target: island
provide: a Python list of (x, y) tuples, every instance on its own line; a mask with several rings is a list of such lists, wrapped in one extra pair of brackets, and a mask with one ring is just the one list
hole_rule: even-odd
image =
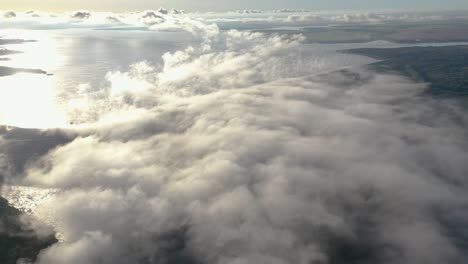
[[(41, 74), (52, 75), (41, 69), (15, 68), (4, 66), (0, 66), (0, 77), (5, 76), (13, 75), (19, 73), (26, 73)], [(11, 59), (9, 58), (5, 58), (4, 56), (16, 54), (21, 53), (20, 51), (10, 50), (3, 47), (0, 47), (0, 61), (7, 61)], [(0, 38), (0, 46), (2, 45), (13, 44), (19, 44), (27, 42), (36, 42), (33, 40), (11, 39), (4, 39)]]

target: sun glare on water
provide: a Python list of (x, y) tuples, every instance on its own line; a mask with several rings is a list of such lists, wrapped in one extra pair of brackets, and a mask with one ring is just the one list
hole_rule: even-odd
[(62, 127), (67, 124), (65, 116), (56, 101), (54, 91), (54, 78), (50, 76), (21, 73), (15, 75), (0, 78), (0, 122), (5, 125), (27, 128), (41, 128)]
[[(41, 128), (62, 127), (67, 125), (66, 118), (57, 101), (55, 88), (56, 78), (52, 75), (29, 73), (22, 72), (19, 69), (19, 73), (9, 76), (0, 77), (0, 125), (6, 125), (27, 128)], [(23, 69), (42, 70), (52, 74), (63, 63), (63, 59), (56, 44), (56, 41), (45, 33), (38, 32), (10, 31), (2, 32), (3, 38), (12, 39), (16, 39), (37, 40), (20, 44), (2, 46), (8, 49), (23, 52), (21, 53), (8, 56), (11, 60), (2, 61), (1, 66)]]

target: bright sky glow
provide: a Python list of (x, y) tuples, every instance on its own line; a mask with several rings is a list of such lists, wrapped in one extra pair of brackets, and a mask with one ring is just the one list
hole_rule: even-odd
[(464, 0), (450, 0), (446, 1), (436, 0), (395, 0), (391, 1), (387, 0), (259, 0), (255, 1), (247, 0), (239, 0), (235, 1), (227, 0), (203, 0), (199, 1), (185, 0), (175, 0), (171, 1), (161, 0), (102, 0), (98, 1), (84, 0), (43, 0), (39, 1), (25, 0), (0, 0), (1, 8), (6, 9), (24, 10), (33, 9), (48, 11), (60, 11), (82, 9), (96, 10), (119, 11), (153, 9), (160, 7), (184, 9), (190, 11), (211, 11), (245, 9), (269, 9), (292, 8), (301, 8), (315, 10), (391, 10), (451, 10), (468, 9), (468, 1)]

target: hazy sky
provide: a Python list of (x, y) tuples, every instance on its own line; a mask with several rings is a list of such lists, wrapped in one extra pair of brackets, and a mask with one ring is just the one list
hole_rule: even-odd
[(382, 9), (411, 10), (451, 10), (468, 9), (468, 1), (464, 0), (360, 0), (254, 0), (200, 0), (196, 1), (190, 0), (101, 0), (43, 0), (39, 1), (35, 0), (0, 0), (0, 9), (15, 9), (20, 10), (29, 9), (52, 10), (71, 10), (80, 9), (121, 11), (128, 10), (154, 9), (160, 7), (184, 9), (190, 11), (194, 11), (246, 9), (268, 9), (291, 8), (303, 8), (315, 10), (371, 9), (374, 10)]

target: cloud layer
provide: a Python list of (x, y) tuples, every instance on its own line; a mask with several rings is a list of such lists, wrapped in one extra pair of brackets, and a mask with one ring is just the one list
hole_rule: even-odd
[(164, 12), (147, 11), (136, 15), (145, 26), (176, 25), (203, 37), (202, 45), (163, 55), (164, 65), (135, 64), (129, 72), (111, 72), (107, 74), (108, 87), (81, 87), (67, 111), (80, 125), (66, 132), (68, 139), (26, 164), (23, 183), (33, 186), (58, 189), (56, 197), (41, 205), (37, 214), (51, 214), (65, 241), (41, 252), (39, 264), (202, 263), (236, 264), (259, 263), (348, 263), (417, 264), (463, 263), (467, 234), (459, 231), (466, 227), (468, 156), (467, 114), (455, 102), (434, 100), (420, 95), (426, 87), (399, 76), (378, 74), (361, 67), (323, 74), (315, 56), (305, 57), (300, 51), (301, 35), (289, 38), (236, 31), (220, 32), (217, 27), (192, 20), (186, 23), (166, 22), (167, 16)]
[(182, 10), (160, 8), (156, 10), (147, 10), (139, 12), (116, 13), (106, 12), (94, 12), (83, 10), (65, 13), (48, 13), (31, 10), (26, 12), (0, 11), (0, 25), (7, 27), (14, 27), (38, 29), (69, 28), (120, 28), (124, 27), (128, 29), (134, 28), (164, 31), (191, 30), (204, 24), (229, 22), (234, 23), (267, 23), (276, 26), (302, 26), (359, 23), (413, 22), (459, 20), (466, 20), (468, 17), (467, 13), (420, 13), (374, 12), (324, 13), (301, 10), (288, 9), (264, 11), (260, 10), (246, 10), (224, 13), (186, 13)]
[(161, 8), (157, 10), (148, 10), (140, 12), (124, 13), (98, 12), (92, 12), (83, 10), (66, 13), (48, 13), (33, 11), (20, 12), (8, 11), (0, 12), (1, 17), (0, 24), (6, 27), (15, 27), (33, 29), (55, 29), (78, 28), (105, 28), (120, 27), (129, 28), (136, 27), (143, 29), (166, 31), (183, 30), (188, 30), (201, 24), (190, 17), (184, 14), (184, 12), (175, 9), (169, 10)]

